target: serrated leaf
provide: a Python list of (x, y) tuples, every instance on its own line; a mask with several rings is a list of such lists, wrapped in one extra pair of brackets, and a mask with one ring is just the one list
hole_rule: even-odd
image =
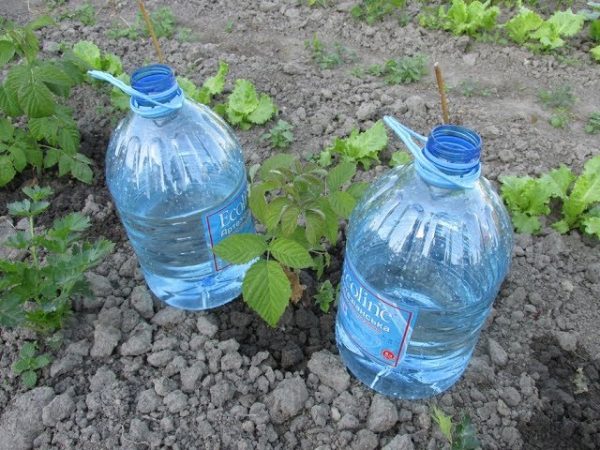
[(327, 176), (327, 182), (330, 190), (334, 191), (338, 189), (351, 180), (354, 176), (356, 172), (356, 164), (349, 162), (342, 162), (336, 166), (331, 170)]
[(301, 212), (299, 208), (295, 206), (290, 206), (281, 214), (281, 231), (282, 235), (288, 237), (292, 235), (296, 229), (298, 224), (298, 219)]
[(596, 238), (600, 239), (600, 217), (587, 217), (582, 220), (582, 226), (585, 232), (590, 235), (596, 236)]
[(22, 373), (21, 378), (22, 381), (24, 386), (30, 388), (35, 386), (37, 382), (38, 377), (36, 373), (31, 370), (29, 370)]
[(32, 76), (29, 76), (27, 83), (21, 86), (19, 90), (19, 104), (25, 113), (30, 117), (36, 118), (49, 116), (53, 114), (55, 110), (55, 104), (53, 96), (50, 90), (41, 82), (34, 80)]
[(0, 326), (11, 328), (19, 326), (24, 320), (24, 313), (20, 296), (14, 293), (9, 293), (8, 295), (4, 296), (0, 302)]
[(245, 264), (260, 256), (266, 251), (268, 247), (264, 237), (260, 235), (245, 233), (231, 235), (217, 244), (213, 249), (215, 254), (225, 260), (234, 264)]
[(530, 37), (531, 33), (539, 28), (545, 21), (536, 13), (526, 8), (521, 8), (520, 13), (507, 22), (504, 26), (510, 39), (520, 44), (525, 43)]
[(15, 47), (11, 41), (5, 40), (0, 40), (0, 66), (2, 66), (8, 62), (12, 59), (15, 53)]
[(73, 85), (73, 80), (60, 68), (56, 65), (50, 62), (47, 62), (42, 65), (37, 67), (33, 69), (34, 78), (43, 82), (47, 84), (56, 85), (67, 88)]
[(39, 17), (38, 17), (28, 24), (27, 24), (26, 28), (30, 30), (35, 30), (33, 31), (49, 26), (57, 25), (53, 18), (47, 15), (43, 15)]
[(218, 70), (216, 75), (208, 78), (204, 81), (203, 85), (208, 91), (212, 95), (217, 95), (222, 93), (224, 88), (226, 77), (229, 71), (229, 67), (227, 63), (220, 61)]
[(14, 362), (11, 367), (12, 370), (15, 375), (18, 375), (30, 369), (31, 363), (31, 358), (21, 358)]
[(27, 165), (27, 157), (23, 149), (20, 145), (16, 144), (9, 147), (8, 151), (11, 156), (13, 160), (13, 165), (17, 172), (23, 171)]
[(282, 154), (277, 154), (269, 158), (262, 163), (261, 167), (258, 172), (261, 179), (265, 179), (269, 177), (271, 171), (282, 169), (286, 169), (290, 167), (296, 159), (294, 156), (287, 154), (280, 153)]
[(93, 172), (89, 165), (89, 164), (77, 160), (73, 160), (71, 164), (70, 170), (73, 177), (80, 181), (87, 184), (91, 184), (93, 180)]
[(325, 280), (320, 286), (317, 293), (313, 296), (316, 302), (324, 313), (328, 313), (331, 305), (335, 299), (335, 290), (331, 284), (330, 280)]
[(346, 192), (340, 191), (334, 191), (329, 196), (329, 202), (332, 209), (337, 215), (343, 218), (347, 219), (354, 208), (356, 204), (356, 200), (353, 196)]
[(301, 269), (313, 266), (312, 258), (309, 253), (303, 246), (291, 239), (285, 238), (276, 238), (270, 244), (269, 249), (273, 256), (281, 263), (285, 266), (292, 268)]
[(22, 189), (23, 193), (33, 201), (39, 201), (47, 199), (53, 195), (53, 190), (49, 187), (32, 186), (32, 187), (29, 186)]
[(521, 212), (514, 212), (512, 216), (512, 221), (515, 228), (519, 233), (530, 234), (535, 234), (539, 232), (541, 228), (541, 224), (538, 217), (534, 216), (531, 216)]
[(277, 110), (272, 100), (269, 96), (265, 94), (261, 94), (258, 105), (254, 111), (253, 111), (247, 116), (247, 120), (255, 124), (264, 124), (269, 120), (275, 115)]
[(453, 430), (452, 418), (448, 415), (447, 415), (440, 409), (436, 406), (433, 406), (433, 410), (432, 417), (440, 429), (440, 430), (451, 445), (453, 441), (453, 437), (452, 428)]
[(21, 358), (26, 359), (34, 358), (37, 348), (36, 344), (33, 342), (28, 342), (24, 343), (20, 350), (19, 354)]
[(270, 326), (274, 327), (282, 316), (289, 302), (291, 294), (291, 285), (280, 264), (274, 261), (260, 260), (250, 267), (245, 276), (242, 286), (243, 295), (245, 302), (265, 320)]
[(391, 167), (395, 167), (402, 166), (409, 164), (412, 160), (411, 156), (408, 152), (404, 151), (397, 151), (392, 154), (389, 164)]
[(51, 357), (47, 354), (43, 354), (38, 356), (33, 359), (32, 368), (32, 369), (37, 370), (35, 369), (40, 369), (47, 366), (51, 361)]
[(14, 177), (16, 175), (16, 171), (13, 164), (12, 158), (6, 155), (0, 155), (0, 187), (4, 186), (10, 182)]
[(590, 53), (594, 59), (598, 62), (600, 62), (600, 45), (598, 45), (590, 50)]
[(61, 153), (59, 157), (58, 165), (59, 167), (59, 176), (63, 176), (70, 172), (73, 162), (73, 158), (65, 153)]
[(306, 226), (305, 231), (306, 238), (310, 245), (314, 246), (318, 244), (325, 231), (325, 223), (324, 218), (315, 213), (311, 211), (307, 211), (305, 215)]
[(22, 111), (20, 105), (19, 107), (17, 92), (15, 91), (7, 90), (4, 86), (0, 86), (0, 107), (8, 116), (15, 117), (22, 115)]
[(14, 134), (15, 129), (10, 120), (6, 118), (0, 118), (0, 142), (5, 142), (7, 143), (12, 142)]
[(115, 76), (119, 75), (119, 74), (123, 73), (123, 68), (121, 60), (117, 55), (110, 53), (105, 53), (102, 57), (102, 70), (103, 70)]
[(79, 132), (76, 128), (67, 127), (63, 127), (58, 130), (57, 139), (57, 143), (64, 152), (72, 156), (76, 154), (79, 148), (80, 141), (80, 137)]
[(235, 87), (228, 99), (228, 110), (231, 109), (235, 113), (239, 115), (246, 116), (254, 111), (259, 106), (259, 100), (254, 86), (249, 80), (240, 79), (236, 80)]
[(272, 232), (276, 228), (280, 221), (283, 213), (287, 208), (289, 201), (284, 197), (278, 197), (272, 201), (268, 204), (264, 218), (265, 219), (264, 223), (269, 231)]
[(369, 183), (365, 182), (355, 182), (348, 188), (346, 192), (353, 196), (356, 200), (360, 200), (366, 191), (369, 187)]
[(564, 11), (556, 11), (546, 22), (553, 25), (560, 36), (572, 37), (579, 33), (581, 30), (585, 21), (585, 16), (573, 13), (571, 9)]
[(539, 179), (539, 183), (543, 186), (548, 196), (566, 199), (569, 187), (576, 177), (569, 168), (561, 164), (561, 167), (553, 170), (544, 175)]
[(73, 48), (73, 52), (76, 56), (87, 64), (91, 68), (98, 70), (103, 70), (102, 63), (101, 53), (99, 47), (92, 42), (88, 41), (78, 41)]

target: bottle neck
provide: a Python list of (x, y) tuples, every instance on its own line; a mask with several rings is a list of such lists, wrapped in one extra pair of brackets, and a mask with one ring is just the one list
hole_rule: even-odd
[(159, 118), (168, 116), (179, 110), (183, 101), (183, 95), (182, 91), (178, 85), (174, 72), (169, 66), (159, 64), (155, 64), (140, 68), (133, 73), (131, 79), (131, 85), (134, 90), (140, 93), (147, 95), (152, 101), (148, 99), (133, 95), (130, 100), (130, 108), (137, 114), (147, 118)]
[[(480, 158), (482, 142), (481, 137), (474, 131), (464, 127), (453, 125), (441, 125), (432, 130), (422, 151), (423, 156), (429, 164), (424, 164), (417, 160), (415, 164), (417, 171), (423, 180), (429, 184), (446, 189), (461, 189), (459, 185), (449, 182), (448, 177), (456, 178), (460, 180), (469, 180), (480, 177)], [(440, 176), (436, 171), (443, 172), (447, 177)]]

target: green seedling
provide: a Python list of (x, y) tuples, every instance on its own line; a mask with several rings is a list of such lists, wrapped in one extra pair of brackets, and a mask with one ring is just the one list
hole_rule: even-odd
[(491, 95), (490, 89), (482, 85), (480, 82), (472, 80), (467, 79), (461, 81), (458, 85), (451, 89), (458, 92), (462, 95), (466, 97), (473, 97), (478, 96), (483, 97), (487, 97)]
[(268, 95), (263, 93), (259, 94), (251, 81), (242, 79), (236, 80), (234, 89), (228, 98), (227, 103), (215, 106), (215, 111), (227, 119), (230, 124), (237, 126), (244, 130), (250, 129), (253, 125), (263, 125), (276, 115), (278, 111), (273, 101)]
[(318, 305), (322, 312), (327, 313), (329, 312), (331, 306), (335, 301), (335, 290), (333, 286), (329, 280), (325, 280), (319, 287), (318, 292), (314, 296), (315, 301), (317, 305)]
[(420, 21), (421, 25), (428, 28), (441, 29), (449, 31), (456, 35), (461, 35), (465, 34), (474, 37), (479, 35), (483, 32), (492, 30), (496, 25), (496, 19), (500, 12), (499, 8), (491, 5), (490, 0), (483, 3), (477, 0), (469, 2), (462, 0), (452, 0), (452, 4), (449, 8), (443, 5), (436, 11), (431, 9), (424, 12), (420, 15)]
[(384, 77), (387, 83), (391, 85), (412, 83), (419, 81), (422, 77), (428, 73), (426, 66), (427, 61), (425, 57), (421, 55), (403, 57), (397, 60), (388, 60), (384, 65), (373, 65), (367, 70), (370, 74), (375, 76)]
[(26, 231), (18, 231), (3, 244), (23, 252), (24, 256), (18, 260), (0, 260), (0, 326), (12, 327), (27, 326), (39, 332), (51, 332), (61, 328), (71, 311), (71, 298), (76, 295), (89, 295), (90, 291), (84, 275), (86, 271), (98, 264), (113, 248), (113, 244), (105, 239), (100, 239), (94, 243), (84, 242), (81, 238), (82, 234), (90, 225), (89, 219), (78, 213), (72, 213), (55, 221), (51, 227), (40, 231), (36, 229), (35, 219), (50, 207), (48, 199), (53, 193), (50, 188), (24, 187), (23, 192), (29, 198), (8, 204), (8, 212), (13, 218), (27, 218), (28, 227)]
[(361, 0), (360, 3), (353, 7), (351, 11), (351, 15), (358, 20), (364, 21), (370, 25), (381, 20), (404, 7), (406, 2), (405, 0)]
[(346, 161), (326, 171), (312, 162), (304, 163), (289, 154), (278, 154), (268, 159), (257, 169), (250, 170), (258, 177), (252, 184), (249, 197), (249, 206), (256, 221), (265, 231), (264, 235), (248, 234), (239, 234), (228, 237), (215, 246), (214, 251), (217, 256), (235, 264), (245, 264), (254, 261), (244, 277), (242, 288), (244, 302), (271, 326), (276, 325), (290, 301), (298, 301), (302, 295), (302, 286), (299, 281), (298, 270), (312, 268), (320, 277), (331, 259), (327, 248), (337, 242), (341, 218), (346, 220), (366, 187), (365, 183), (350, 183), (356, 173), (356, 165)]
[(261, 140), (268, 140), (273, 148), (280, 149), (287, 149), (291, 145), (294, 140), (293, 128), (291, 124), (283, 120), (278, 120), (275, 126), (268, 132), (262, 135)]
[(476, 436), (476, 430), (468, 415), (463, 415), (459, 423), (455, 424), (450, 416), (447, 415), (441, 410), (434, 405), (432, 415), (433, 419), (448, 442), (452, 450), (476, 450), (482, 446)]
[(73, 11), (69, 11), (64, 13), (60, 15), (59, 20), (69, 19), (72, 20), (76, 20), (87, 26), (91, 26), (95, 25), (96, 21), (96, 11), (94, 7), (91, 3), (86, 3), (81, 6)]
[(590, 134), (596, 134), (600, 133), (600, 112), (593, 112), (589, 117), (587, 122), (585, 126), (585, 131)]
[(515, 229), (520, 233), (534, 234), (540, 231), (541, 227), (540, 216), (548, 216), (551, 212), (551, 200), (556, 199), (558, 204), (562, 204), (561, 215), (561, 220), (551, 225), (559, 232), (565, 233), (572, 229), (580, 229), (586, 233), (600, 238), (600, 156), (596, 156), (585, 163), (583, 173), (576, 177), (571, 170), (565, 166), (553, 170), (538, 178), (509, 176), (500, 177), (502, 196), (510, 211)]
[(305, 47), (310, 50), (313, 61), (323, 69), (332, 69), (342, 64), (352, 62), (357, 58), (354, 54), (340, 44), (335, 42), (332, 49), (321, 42), (315, 33), (312, 40), (305, 42)]
[(47, 366), (51, 361), (50, 355), (46, 354), (36, 355), (37, 349), (37, 344), (34, 342), (27, 342), (20, 348), (19, 359), (13, 363), (12, 368), (14, 374), (20, 376), (23, 385), (27, 388), (32, 388), (37, 384), (38, 376), (37, 371)]
[(330, 165), (334, 154), (338, 154), (343, 161), (348, 161), (361, 164), (367, 171), (373, 162), (379, 162), (379, 153), (387, 147), (388, 139), (386, 131), (382, 121), (378, 121), (369, 129), (361, 132), (357, 129), (352, 130), (350, 136), (346, 138), (336, 138), (333, 144), (320, 153), (319, 160), (319, 164), (324, 167)]
[[(175, 30), (176, 19), (172, 11), (169, 7), (165, 6), (158, 9), (150, 13), (150, 19), (153, 25), (155, 33), (157, 38), (163, 37), (170, 38), (174, 36)], [(128, 26), (124, 27), (120, 24), (115, 24), (112, 28), (107, 31), (107, 36), (112, 39), (125, 38), (132, 40), (136, 40), (144, 36), (148, 37), (149, 35), (142, 16), (141, 12), (138, 12), (135, 20), (133, 24), (127, 24)]]

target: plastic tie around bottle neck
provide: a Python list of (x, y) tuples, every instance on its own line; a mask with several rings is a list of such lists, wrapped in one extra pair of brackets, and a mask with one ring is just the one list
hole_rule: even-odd
[[(428, 138), (417, 133), (402, 124), (391, 116), (385, 116), (383, 120), (390, 129), (401, 139), (412, 154), (415, 160), (415, 169), (424, 181), (437, 187), (448, 189), (473, 189), (481, 175), (481, 165), (480, 161), (481, 139), (478, 134), (467, 128), (454, 125), (442, 125), (433, 129)], [(415, 140), (421, 143), (422, 147), (417, 144)]]
[(132, 87), (106, 72), (93, 70), (87, 72), (93, 78), (108, 82), (130, 96), (130, 109), (135, 113), (146, 118), (159, 118), (168, 115), (182, 107), (185, 99), (184, 95), (177, 83), (172, 69), (168, 65), (154, 64), (137, 69), (132, 76)]

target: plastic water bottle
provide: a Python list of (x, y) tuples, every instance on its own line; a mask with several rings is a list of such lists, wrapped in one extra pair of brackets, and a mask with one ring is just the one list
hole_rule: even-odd
[[(513, 237), (510, 219), (501, 201), (487, 180), (480, 176), (481, 139), (476, 133), (463, 127), (444, 125), (435, 128), (427, 139), (406, 128), (390, 116), (385, 121), (405, 142), (415, 156), (415, 162), (391, 170), (371, 186), (353, 212), (350, 219), (336, 324), (337, 345), (344, 363), (359, 380), (384, 395), (408, 399), (424, 398), (444, 391), (456, 382), (467, 366), (494, 299), (510, 266)], [(422, 149), (413, 142), (414, 137), (426, 144)]]
[(212, 247), (232, 233), (254, 233), (254, 225), (247, 206), (247, 187), (245, 167), (240, 145), (228, 125), (207, 107), (185, 99), (171, 68), (163, 65), (150, 65), (133, 72), (131, 88), (103, 72), (92, 71), (90, 75), (110, 82), (131, 95), (131, 110), (113, 132), (106, 155), (106, 181), (123, 224), (137, 256), (148, 286), (156, 296), (171, 306), (192, 310), (213, 308), (231, 301), (240, 294), (243, 277), (249, 265), (231, 265), (215, 256)]

